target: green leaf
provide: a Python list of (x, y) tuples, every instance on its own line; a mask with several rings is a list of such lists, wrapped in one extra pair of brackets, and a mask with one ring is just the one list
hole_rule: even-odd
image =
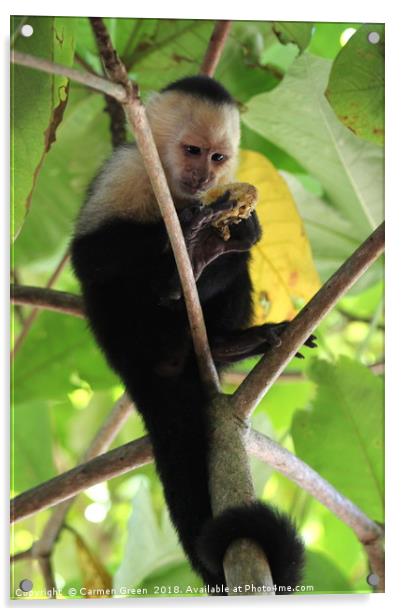
[(132, 513), (128, 525), (128, 534), (125, 549), (124, 557), (115, 575), (114, 580), (114, 587), (134, 587), (147, 577), (162, 568), (175, 566), (185, 560), (182, 549), (178, 542), (177, 536), (171, 523), (166, 507), (164, 507), (161, 524), (157, 520), (151, 499), (148, 480), (139, 474), (136, 478), (136, 490), (132, 503)]
[(104, 159), (111, 150), (107, 116), (104, 112), (104, 98), (97, 94), (88, 94), (72, 89), (69, 104), (63, 121), (58, 131), (57, 141), (46, 158), (32, 200), (32, 210), (15, 244), (14, 266), (19, 267), (48, 259), (66, 250), (72, 234), (75, 217), (84, 200), (87, 187)]
[(118, 383), (118, 379), (108, 367), (89, 330), (86, 321), (66, 315), (43, 311), (37, 318), (26, 340), (16, 356), (13, 371), (13, 389), (15, 401), (19, 402), (42, 399), (44, 394), (50, 400), (62, 400), (82, 381), (89, 384), (92, 389), (105, 389)]
[(266, 415), (272, 423), (273, 430), (282, 433), (287, 431), (291, 423), (292, 417), (296, 410), (307, 405), (313, 395), (315, 388), (313, 384), (306, 379), (302, 379), (302, 373), (299, 372), (300, 380), (292, 382), (286, 382), (282, 380), (278, 380), (275, 384), (267, 393), (261, 401), (258, 406), (254, 416), (256, 418), (261, 414)]
[[(281, 172), (289, 187), (303, 221), (312, 249), (314, 262), (322, 280), (327, 280), (360, 245), (360, 241), (350, 221), (323, 199), (306, 190), (295, 176), (287, 172)], [(352, 288), (352, 293), (359, 292), (373, 284), (382, 277), (382, 264), (380, 260), (372, 265), (365, 274)]]
[[(61, 121), (68, 98), (68, 80), (63, 77), (50, 75), (39, 71), (12, 64), (11, 69), (11, 174), (12, 204), (12, 237), (16, 237), (20, 231), (30, 207), (33, 193), (43, 161), (56, 137), (57, 128)], [(30, 38), (17, 37), (15, 48), (22, 52), (31, 54), (67, 65), (72, 63), (74, 51), (74, 19), (54, 17), (29, 17), (27, 21), (33, 28), (33, 34)], [(12, 22), (13, 32), (17, 26), (20, 18), (13, 17)]]
[[(378, 24), (365, 24), (359, 28), (340, 52), (333, 63), (326, 93), (327, 98), (341, 122), (357, 135), (373, 143), (384, 144), (384, 91), (385, 69), (384, 65), (385, 39), (384, 25)], [(379, 34), (380, 40), (375, 44), (371, 43), (367, 37), (372, 33)]]
[(250, 150), (259, 152), (269, 159), (278, 170), (285, 170), (294, 173), (305, 173), (305, 169), (293, 158), (284, 151), (266, 139), (258, 133), (250, 129), (246, 124), (242, 124), (241, 129), (241, 150)]
[[(55, 473), (52, 454), (52, 437), (49, 413), (48, 402), (41, 400), (33, 403), (21, 404), (13, 404), (11, 422), (11, 488), (13, 492), (22, 492), (51, 478)], [(44, 389), (42, 395), (46, 393)]]
[(383, 381), (367, 368), (348, 358), (342, 357), (335, 366), (324, 361), (312, 361), (308, 370), (311, 379), (318, 385), (317, 396), (313, 402), (311, 411), (299, 411), (293, 419), (292, 434), (297, 455), (329, 481), (341, 492), (359, 506), (369, 516), (378, 521), (383, 520), (383, 502), (384, 480), (383, 453), (384, 449), (383, 434)]
[(368, 574), (368, 565), (364, 548), (351, 528), (342, 521), (331, 511), (322, 505), (319, 501), (313, 500), (309, 509), (307, 519), (301, 531), (304, 535), (308, 536), (308, 529), (314, 531), (318, 530), (318, 537), (312, 542), (311, 549), (325, 553), (352, 585), (354, 590), (360, 590), (367, 591), (372, 590), (365, 581)]
[(382, 148), (357, 138), (341, 124), (324, 96), (331, 64), (329, 61), (304, 53), (294, 63), (280, 85), (270, 92), (253, 97), (247, 104), (247, 109), (242, 119), (250, 127), (289, 153), (313, 176), (320, 182), (334, 206), (353, 224), (355, 237), (362, 240), (383, 220), (383, 153)]
[(311, 40), (313, 24), (305, 22), (273, 22), (273, 29), (281, 43), (285, 44), (290, 43), (296, 44), (301, 52), (305, 50)]
[(155, 21), (151, 31), (147, 31), (146, 36), (137, 41), (137, 45), (130, 53), (133, 63), (133, 69), (137, 77), (142, 91), (157, 90), (169, 83), (181, 77), (198, 72), (206, 47), (214, 26), (214, 22), (201, 20), (188, 20), (167, 19)]
[(341, 36), (347, 29), (356, 29), (361, 25), (354, 23), (341, 23), (315, 22), (314, 25), (312, 37), (308, 50), (312, 54), (331, 59), (334, 59), (342, 48)]
[(347, 578), (331, 559), (321, 553), (308, 550), (306, 553), (306, 563), (302, 585), (304, 586), (309, 585), (313, 587), (313, 592), (320, 593), (332, 593), (339, 592), (346, 593), (352, 591), (352, 586)]

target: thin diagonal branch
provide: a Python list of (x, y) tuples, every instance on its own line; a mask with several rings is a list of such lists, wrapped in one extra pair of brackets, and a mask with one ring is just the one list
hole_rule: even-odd
[(223, 20), (221, 21), (217, 21), (209, 42), (207, 50), (200, 69), (200, 73), (209, 76), (213, 76), (221, 56), (228, 36), (231, 28), (231, 21), (227, 20)]
[(144, 437), (101, 455), (70, 470), (58, 476), (39, 486), (21, 494), (11, 501), (11, 522), (15, 522), (42, 510), (62, 502), (80, 493), (95, 484), (112, 478), (149, 463), (152, 459), (152, 451), (148, 437)]
[(312, 333), (319, 323), (333, 307), (340, 298), (362, 275), (366, 270), (382, 253), (384, 249), (384, 221), (344, 263), (297, 315), (280, 336), (281, 346), (267, 352), (239, 387), (233, 397), (234, 410), (237, 416), (244, 418), (248, 417), (293, 357), (295, 353)]
[(64, 313), (79, 317), (84, 318), (84, 310), (82, 298), (77, 295), (45, 288), (21, 285), (11, 285), (10, 290), (11, 299), (12, 303), (20, 305), (29, 305)]
[(11, 62), (23, 66), (48, 73), (62, 75), (74, 81), (82, 84), (92, 89), (112, 96), (117, 100), (122, 103), (126, 101), (127, 97), (124, 87), (115, 83), (86, 71), (82, 71), (52, 62), (46, 59), (34, 56), (14, 50), (11, 52)]

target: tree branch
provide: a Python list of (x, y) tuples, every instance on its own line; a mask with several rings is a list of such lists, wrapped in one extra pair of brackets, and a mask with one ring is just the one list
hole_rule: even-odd
[(111, 96), (105, 95), (106, 107), (105, 109), (109, 116), (110, 121), (109, 125), (110, 129), (112, 145), (115, 148), (127, 142), (126, 122), (124, 110), (121, 104)]
[(62, 502), (76, 495), (99, 482), (107, 480), (149, 463), (152, 459), (152, 450), (148, 437), (143, 437), (123, 446), (101, 455), (70, 470), (44, 483), (21, 494), (11, 501), (11, 522), (15, 522), (30, 516), (37, 512)]
[(87, 71), (80, 71), (76, 69), (64, 66), (39, 57), (13, 50), (11, 54), (11, 62), (23, 66), (48, 73), (62, 75), (74, 81), (82, 84), (90, 88), (113, 97), (121, 103), (126, 102), (127, 95), (124, 87)]
[(11, 299), (12, 303), (22, 305), (31, 305), (47, 309), (72, 315), (78, 317), (84, 318), (84, 309), (82, 297), (76, 295), (64, 292), (38, 287), (19, 285), (11, 285), (10, 290)]
[[(20, 494), (11, 501), (11, 522), (17, 522), (47, 508), (64, 501), (98, 483), (108, 480), (145, 465), (153, 461), (152, 449), (149, 437), (145, 436), (98, 456), (42, 484)], [(298, 485), (328, 508), (348, 526), (352, 528), (362, 543), (367, 544), (383, 534), (380, 526), (371, 520), (354, 504), (340, 493), (308, 465), (281, 445), (268, 437), (247, 427), (245, 442), (248, 453), (263, 461)]]
[(318, 324), (327, 314), (339, 299), (362, 275), (366, 270), (382, 253), (384, 249), (384, 223), (382, 223), (344, 263), (297, 315), (280, 336), (281, 346), (267, 352), (238, 388), (233, 397), (234, 412), (240, 417), (244, 418), (248, 417), (281, 373), (303, 343), (312, 333)]
[(231, 28), (231, 21), (227, 20), (220, 21), (217, 21), (209, 42), (205, 56), (200, 69), (200, 73), (209, 76), (213, 76), (222, 53)]

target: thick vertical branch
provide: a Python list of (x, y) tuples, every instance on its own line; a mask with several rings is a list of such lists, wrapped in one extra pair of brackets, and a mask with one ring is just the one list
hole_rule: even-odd
[[(211, 440), (209, 465), (210, 471), (209, 486), (213, 513), (217, 515), (230, 507), (251, 503), (255, 501), (255, 496), (245, 444), (246, 425), (238, 420), (232, 410), (230, 396), (221, 395), (209, 406), (209, 413), (211, 424)], [(234, 588), (243, 588), (241, 594), (245, 594), (244, 587), (265, 588), (263, 594), (274, 594), (272, 589), (273, 583), (269, 564), (263, 551), (255, 542), (247, 539), (242, 539), (233, 542), (229, 547), (224, 558), (224, 571), (229, 594), (240, 594)], [(253, 590), (250, 594), (256, 594)]]

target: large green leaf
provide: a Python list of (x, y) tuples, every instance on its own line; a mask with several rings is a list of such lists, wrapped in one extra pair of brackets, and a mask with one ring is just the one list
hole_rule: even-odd
[(81, 380), (88, 383), (94, 389), (104, 389), (118, 383), (118, 379), (107, 366), (105, 361), (88, 329), (86, 321), (66, 315), (43, 311), (36, 320), (26, 340), (16, 356), (13, 372), (13, 390), (15, 402), (43, 399), (44, 394), (49, 400), (64, 400), (69, 392), (73, 390)]
[(296, 453), (349, 498), (364, 510), (366, 514), (377, 520), (383, 520), (384, 462), (383, 457), (384, 451), (383, 382), (381, 378), (372, 374), (369, 369), (348, 358), (342, 357), (335, 366), (324, 361), (312, 362), (308, 370), (310, 378), (318, 385), (317, 395), (312, 405), (312, 411), (299, 411), (293, 419), (292, 430)]
[(104, 98), (96, 93), (88, 95), (79, 90), (72, 89), (69, 103), (63, 122), (59, 128), (57, 141), (46, 158), (32, 200), (32, 210), (15, 244), (14, 263), (16, 267), (31, 264), (51, 257), (56, 253), (60, 253), (66, 249), (71, 238), (75, 217), (84, 200), (86, 188), (104, 159), (111, 150), (107, 116), (104, 112)]
[[(13, 237), (17, 236), (31, 205), (32, 196), (41, 166), (45, 157), (56, 137), (57, 128), (62, 119), (68, 96), (68, 81), (65, 77), (55, 76), (13, 64), (11, 70), (11, 151), (12, 233)], [(52, 60), (67, 65), (71, 65), (74, 53), (74, 19), (54, 17), (31, 17), (27, 20), (33, 28), (32, 37), (17, 36), (15, 46), (20, 51)], [(12, 18), (12, 31), (18, 27), (21, 18)]]
[(337, 118), (324, 95), (331, 65), (330, 61), (304, 53), (294, 63), (280, 85), (270, 92), (253, 97), (247, 104), (247, 110), (243, 116), (243, 122), (292, 155), (313, 176), (320, 181), (330, 200), (352, 224), (354, 235), (363, 240), (383, 219), (383, 152), (381, 148), (358, 138), (345, 128)]
[[(51, 478), (55, 473), (52, 454), (52, 438), (48, 402), (42, 399), (33, 403), (19, 404), (14, 404), (12, 409), (11, 428), (11, 489), (15, 492), (20, 492), (26, 490)], [(46, 394), (45, 389), (42, 394)]]
[[(345, 218), (342, 214), (322, 199), (305, 189), (295, 176), (287, 172), (282, 172), (294, 199), (305, 226), (312, 250), (314, 262), (322, 280), (326, 281), (359, 246), (360, 241), (351, 222)], [(372, 265), (361, 279), (352, 289), (352, 294), (374, 283), (383, 276), (381, 260)]]
[[(366, 581), (368, 573), (368, 565), (364, 548), (351, 528), (342, 521), (331, 511), (314, 499), (310, 505), (305, 523), (302, 530), (307, 535), (309, 530), (314, 530), (317, 536), (313, 542), (312, 549), (326, 554), (330, 559), (347, 578), (348, 582), (352, 581), (353, 590), (361, 590), (366, 591), (371, 590)], [(312, 583), (314, 581), (309, 577)]]
[[(340, 52), (333, 63), (326, 92), (326, 96), (341, 122), (357, 135), (374, 143), (383, 144), (384, 140), (384, 91), (385, 69), (384, 63), (385, 43), (384, 25), (378, 24), (365, 24), (359, 28)], [(379, 35), (378, 43), (371, 43), (368, 36), (373, 34)]]

